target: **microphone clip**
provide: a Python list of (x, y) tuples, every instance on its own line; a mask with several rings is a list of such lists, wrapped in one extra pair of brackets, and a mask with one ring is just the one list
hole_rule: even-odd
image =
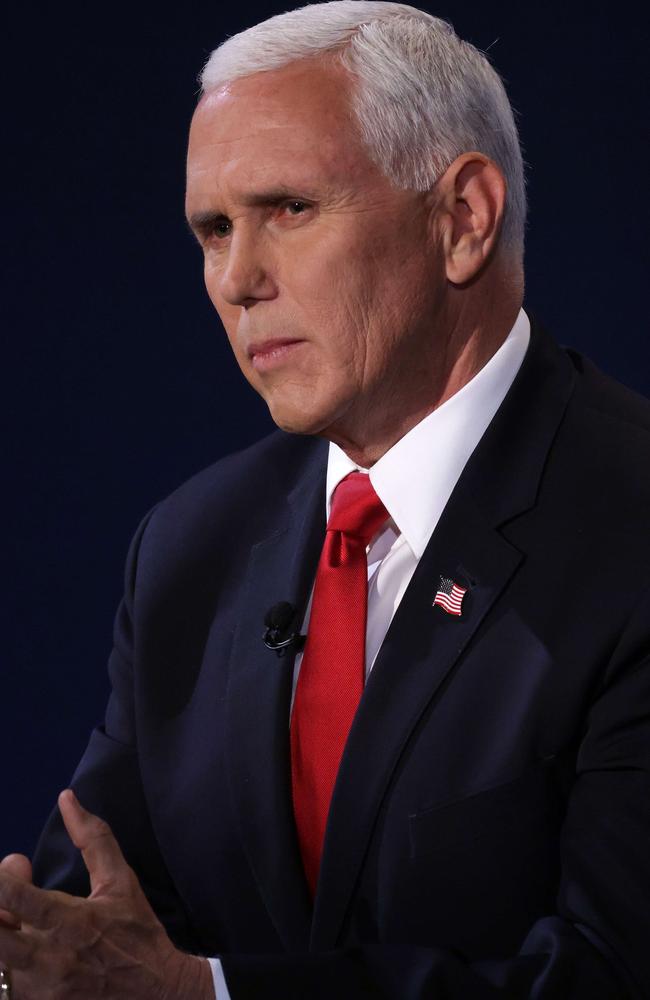
[(302, 650), (307, 638), (298, 632), (296, 608), (288, 602), (280, 602), (267, 611), (264, 622), (266, 627), (262, 637), (265, 646), (276, 653), (279, 658), (283, 657), (288, 651), (298, 652)]

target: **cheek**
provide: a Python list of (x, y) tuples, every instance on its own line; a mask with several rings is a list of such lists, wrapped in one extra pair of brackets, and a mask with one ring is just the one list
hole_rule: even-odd
[(241, 307), (230, 305), (219, 299), (211, 299), (221, 321), (233, 350), (237, 353), (237, 332), (239, 325), (242, 311)]
[(219, 293), (219, 272), (205, 260), (203, 273), (204, 281), (206, 290), (212, 304), (221, 318), (229, 307), (222, 298)]
[(218, 291), (218, 281), (215, 273), (206, 269), (204, 275), (206, 289), (211, 302), (221, 321), (233, 350), (237, 355), (236, 346), (236, 335), (242, 311), (241, 306), (233, 305), (225, 301)]
[(321, 253), (310, 256), (306, 255), (287, 272), (285, 292), (290, 300), (289, 312), (297, 318), (299, 324), (318, 349), (312, 360), (326, 368), (353, 376), (363, 367), (372, 299), (371, 286), (364, 265), (344, 248), (338, 253)]

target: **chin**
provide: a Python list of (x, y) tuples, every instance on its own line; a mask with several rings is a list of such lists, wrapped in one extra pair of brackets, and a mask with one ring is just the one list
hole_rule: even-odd
[(270, 414), (275, 424), (282, 430), (288, 433), (306, 435), (319, 435), (331, 422), (331, 415), (322, 412), (313, 408), (313, 400), (311, 400), (312, 408), (304, 407), (297, 404), (289, 405), (284, 401), (274, 401), (266, 399)]
[(288, 413), (284, 411), (277, 412), (270, 407), (270, 414), (275, 424), (283, 431), (294, 434), (313, 435), (318, 434), (323, 425), (317, 421), (310, 419), (308, 415), (304, 413)]

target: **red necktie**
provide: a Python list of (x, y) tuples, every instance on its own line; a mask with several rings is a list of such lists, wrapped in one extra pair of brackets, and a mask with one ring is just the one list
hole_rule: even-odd
[(313, 895), (315, 891), (330, 800), (347, 736), (363, 690), (365, 673), (365, 647), (368, 585), (366, 547), (387, 519), (388, 514), (365, 474), (353, 472), (341, 482), (334, 492), (326, 536), (317, 571), (306, 645), (298, 679), (291, 722), (291, 750), (294, 811), (305, 873)]

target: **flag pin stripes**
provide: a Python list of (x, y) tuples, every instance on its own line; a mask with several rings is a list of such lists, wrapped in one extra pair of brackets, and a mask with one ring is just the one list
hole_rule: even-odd
[(432, 606), (440, 606), (445, 612), (459, 617), (462, 613), (462, 604), (464, 596), (467, 592), (467, 588), (462, 587), (451, 579), (441, 575), (437, 591)]

